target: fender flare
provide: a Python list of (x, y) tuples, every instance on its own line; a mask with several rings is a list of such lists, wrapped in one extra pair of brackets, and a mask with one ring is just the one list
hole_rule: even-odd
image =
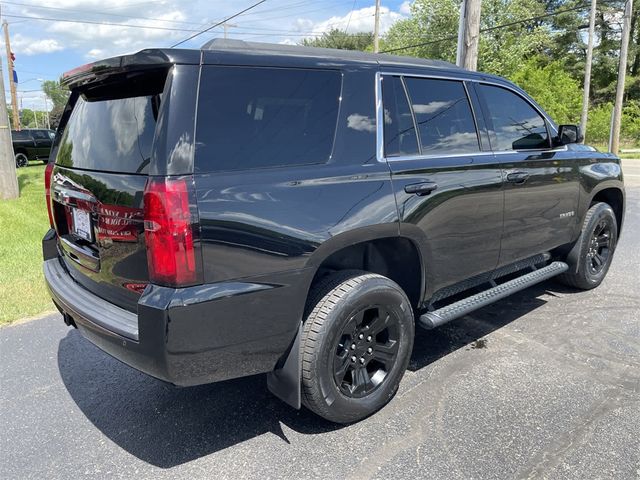
[[(385, 224), (372, 227), (365, 227), (342, 233), (322, 243), (311, 256), (304, 267), (313, 267), (313, 279), (323, 261), (336, 252), (346, 247), (360, 243), (375, 240), (389, 238), (405, 238), (412, 242), (416, 248), (421, 259), (422, 267), (422, 293), (424, 292), (426, 279), (424, 264), (423, 238), (415, 238), (415, 235), (409, 234), (399, 235), (398, 224)], [(267, 386), (270, 392), (285, 403), (297, 409), (301, 409), (301, 351), (300, 346), (304, 319), (300, 318), (298, 329), (288, 349), (278, 362), (273, 370), (267, 374)], [(418, 228), (420, 236), (425, 236)]]
[[(586, 204), (585, 215), (597, 194), (605, 190), (614, 189), (619, 190), (622, 196), (622, 217), (618, 226), (618, 237), (622, 229), (622, 225), (624, 221), (625, 207), (626, 198), (623, 184), (617, 180), (609, 180), (598, 185), (589, 192), (589, 200)], [(575, 274), (578, 270), (578, 261), (580, 257), (583, 235), (582, 229), (584, 222), (584, 216), (582, 216), (580, 226), (579, 224), (580, 232), (575, 242), (567, 254), (565, 260), (569, 267), (568, 273)]]

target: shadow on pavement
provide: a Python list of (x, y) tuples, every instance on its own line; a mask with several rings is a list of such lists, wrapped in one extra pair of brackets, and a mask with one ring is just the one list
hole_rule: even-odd
[[(64, 383), (74, 401), (88, 419), (109, 439), (136, 457), (161, 468), (169, 468), (210, 454), (266, 433), (273, 433), (288, 443), (282, 424), (302, 434), (318, 434), (343, 427), (329, 423), (305, 409), (296, 411), (278, 400), (267, 391), (265, 374), (196, 387), (178, 388), (145, 375), (121, 363), (99, 350), (73, 329), (60, 342), (58, 352), (58, 365)], [(473, 314), (432, 331), (417, 328), (416, 339), (409, 370), (416, 371), (463, 347), (483, 348), (487, 342), (481, 338), (546, 303), (537, 297), (549, 290), (558, 292), (563, 290), (550, 283), (544, 283), (477, 311)]]

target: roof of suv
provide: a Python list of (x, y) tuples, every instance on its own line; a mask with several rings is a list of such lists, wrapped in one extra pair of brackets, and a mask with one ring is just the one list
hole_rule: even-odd
[(288, 57), (303, 57), (322, 58), (330, 60), (338, 60), (345, 63), (365, 63), (383, 65), (400, 64), (410, 66), (416, 66), (462, 70), (454, 64), (444, 61), (392, 55), (381, 53), (373, 53), (351, 50), (323, 48), (295, 45), (276, 44), (257, 42), (249, 42), (242, 40), (216, 38), (206, 43), (200, 49), (204, 51), (211, 51), (230, 52), (249, 55), (264, 54)]
[(358, 51), (254, 42), (232, 39), (214, 39), (204, 44), (200, 49), (175, 49), (169, 48), (147, 49), (134, 53), (105, 59), (79, 67), (63, 74), (61, 83), (72, 88), (114, 72), (168, 66), (172, 64), (213, 64), (229, 61), (261, 62), (272, 60), (279, 63), (299, 65), (309, 63), (317, 65), (341, 64), (373, 66), (426, 68), (445, 71), (449, 74), (501, 79), (493, 75), (465, 70), (451, 63), (445, 61)]

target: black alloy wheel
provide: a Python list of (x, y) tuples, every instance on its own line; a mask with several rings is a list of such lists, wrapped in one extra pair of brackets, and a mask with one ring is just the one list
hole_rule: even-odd
[(595, 275), (599, 274), (609, 262), (610, 250), (612, 239), (611, 228), (606, 219), (601, 219), (596, 226), (591, 237), (589, 245), (589, 249), (586, 255), (587, 267), (590, 274)]
[(28, 157), (23, 153), (16, 153), (15, 156), (16, 168), (20, 168), (28, 166)]
[(570, 267), (569, 271), (556, 277), (560, 282), (572, 287), (584, 290), (595, 288), (604, 280), (612, 261), (618, 238), (618, 222), (611, 206), (603, 202), (599, 202), (592, 205), (586, 213), (582, 228), (582, 232), (567, 258)]
[(385, 406), (394, 396), (407, 367), (413, 346), (414, 326), (413, 308), (402, 288), (390, 279), (381, 275), (361, 271), (351, 270), (328, 274), (315, 285), (309, 295), (306, 318), (301, 338), (302, 380), (302, 401), (305, 406), (324, 418), (337, 423), (349, 423), (365, 418)]
[(350, 318), (344, 327), (337, 346), (333, 363), (334, 379), (339, 390), (348, 397), (359, 398), (366, 396), (381, 385), (397, 360), (399, 345), (399, 335), (400, 331), (399, 320), (396, 316), (389, 313), (382, 305), (371, 305), (364, 308)]

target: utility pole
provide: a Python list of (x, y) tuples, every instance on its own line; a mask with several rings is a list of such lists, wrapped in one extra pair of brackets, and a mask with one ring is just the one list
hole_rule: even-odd
[(596, 14), (597, 0), (591, 0), (591, 4), (588, 33), (588, 39), (586, 57), (584, 79), (582, 108), (580, 124), (583, 134), (583, 143), (586, 136), (586, 131), (587, 127), (590, 91), (590, 82), (592, 63), (594, 36), (595, 22)]
[(6, 100), (4, 90), (4, 80), (1, 61), (0, 64), (0, 92), (2, 92), (2, 101), (0, 104), (0, 198), (5, 199), (11, 199), (18, 198), (19, 194), (19, 190), (16, 173), (15, 159), (12, 142), (8, 116)]
[(380, 0), (376, 0), (375, 6), (375, 10), (374, 33), (374, 53), (379, 53), (379, 36), (380, 14)]
[(625, 82), (627, 63), (628, 46), (629, 42), (632, 10), (633, 4), (633, 0), (627, 0), (624, 13), (621, 39), (621, 43), (616, 94), (612, 122), (611, 141), (609, 147), (609, 151), (617, 155), (619, 148), (619, 142)]
[(17, 99), (16, 86), (14, 80), (14, 66), (10, 43), (8, 24), (5, 19), (3, 23), (5, 38), (5, 43), (7, 55), (8, 67), (8, 74), (12, 103), (12, 112), (14, 129), (20, 130), (20, 123)]
[(224, 32), (224, 39), (227, 39), (228, 35), (228, 28), (234, 28), (238, 26), (237, 24), (230, 24), (227, 22), (226, 22), (222, 24)]
[(459, 26), (456, 65), (463, 68), (473, 71), (477, 70), (478, 49), (480, 30), (481, 4), (481, 0), (462, 0), (461, 5)]
[(50, 123), (50, 119), (47, 100), (46, 94), (43, 96), (45, 109), (46, 117), (47, 129), (51, 130)]

